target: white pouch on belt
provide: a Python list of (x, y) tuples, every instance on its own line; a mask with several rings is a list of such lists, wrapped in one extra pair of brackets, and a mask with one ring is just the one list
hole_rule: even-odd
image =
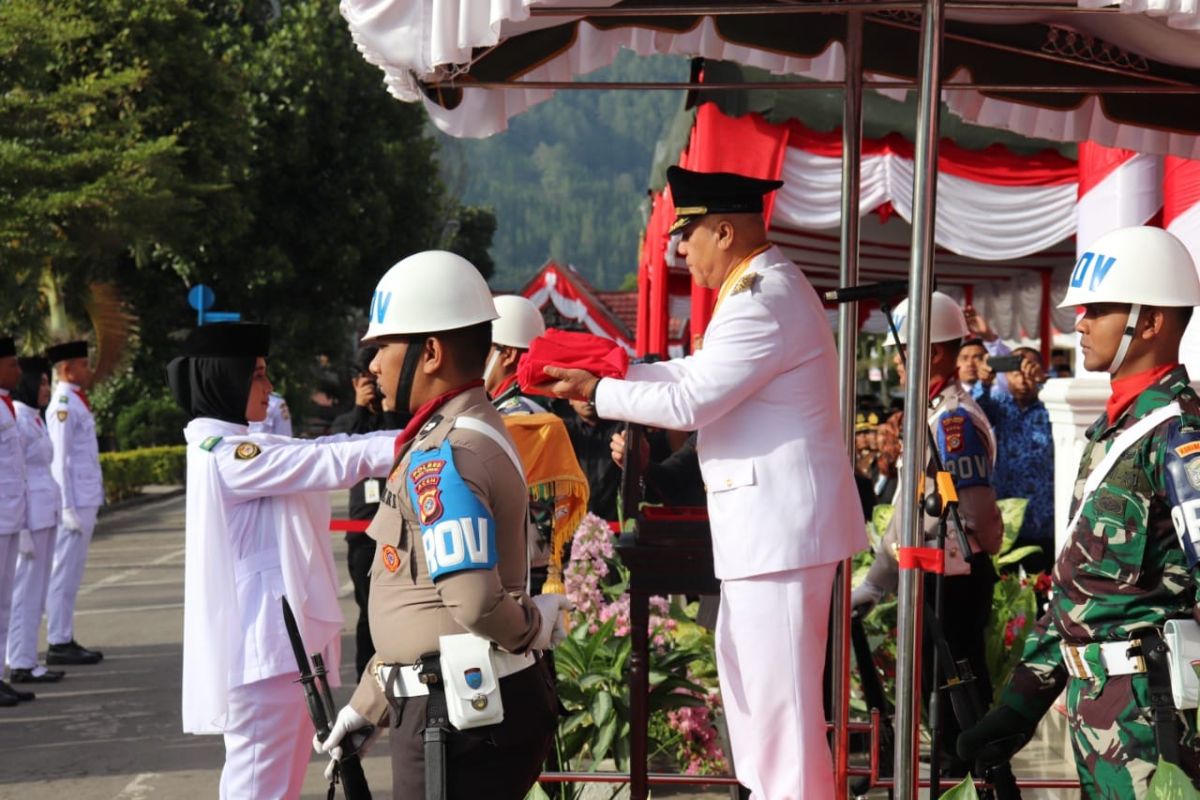
[(492, 657), (493, 648), (488, 640), (472, 634), (460, 634), (439, 637), (441, 667), (449, 720), (456, 729), (463, 730), (500, 723), (504, 717), (498, 677)]
[(1197, 708), (1200, 703), (1200, 677), (1197, 676), (1196, 665), (1200, 664), (1200, 626), (1192, 619), (1172, 619), (1164, 624), (1163, 638), (1170, 652), (1168, 662), (1172, 693), (1176, 709), (1183, 710)]

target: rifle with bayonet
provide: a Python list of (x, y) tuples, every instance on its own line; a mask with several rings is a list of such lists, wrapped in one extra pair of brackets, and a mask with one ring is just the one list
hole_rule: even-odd
[[(297, 663), (309, 714), (321, 742), (329, 738), (336, 715), (323, 658), (319, 653), (313, 654), (311, 667), (302, 638), (288, 600), (281, 597), (284, 621)], [(340, 778), (345, 800), (373, 800), (352, 735), (347, 735), (340, 744), (341, 757), (336, 760), (330, 783), (330, 798)], [(364, 733), (357, 730), (354, 734)]]

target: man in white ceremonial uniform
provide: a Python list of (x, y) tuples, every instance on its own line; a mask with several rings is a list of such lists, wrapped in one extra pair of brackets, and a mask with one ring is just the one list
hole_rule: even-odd
[(173, 396), (188, 413), (185, 589), (182, 714), (185, 733), (224, 735), (226, 759), (220, 782), (221, 799), (280, 800), (299, 797), (314, 729), (308, 717), (297, 665), (283, 621), (281, 598), (288, 598), (308, 653), (324, 653), (331, 685), (338, 685), (342, 620), (329, 533), (329, 491), (349, 487), (365, 478), (387, 472), (393, 462), (394, 430), (357, 437), (338, 435), (310, 441), (248, 432), (248, 422), (265, 416), (271, 385), (265, 371), (270, 332), (264, 324), (230, 323), (195, 328), (188, 337), (185, 356), (172, 360), (167, 370)]
[(678, 430), (698, 430), (698, 457), (706, 486), (716, 574), (722, 581), (716, 656), (737, 777), (757, 800), (823, 800), (834, 796), (833, 769), (826, 737), (821, 685), (832, 587), (837, 563), (866, 547), (865, 527), (850, 461), (840, 434), (836, 349), (820, 300), (799, 269), (766, 240), (762, 196), (783, 184), (724, 173), (703, 174), (673, 167), (667, 171), (677, 215), (671, 230), (683, 233), (679, 248), (698, 286), (721, 289), (701, 350), (687, 358), (631, 366), (624, 380), (598, 378), (581, 370), (548, 367), (557, 396), (591, 399), (601, 417)]
[[(18, 555), (19, 533), (24, 527), (26, 514), (24, 453), (16, 421), (14, 404), (10, 392), (16, 387), (21, 375), (13, 338), (0, 335), (0, 648), (5, 647), (8, 635), (16, 560)], [(21, 700), (32, 700), (34, 694), (17, 690), (0, 680), (0, 707), (13, 707)]]
[(63, 678), (63, 672), (38, 665), (37, 656), (38, 634), (46, 602), (53, 560), (55, 539), (61, 513), (61, 492), (52, 474), (53, 446), (42, 414), (50, 400), (50, 363), (42, 358), (20, 358), (21, 377), (13, 396), (18, 428), (24, 450), (26, 477), (26, 521), (21, 533), (14, 585), (12, 614), (6, 657), (12, 683), (53, 683)]
[(249, 423), (249, 433), (264, 433), (293, 437), (293, 426), (289, 409), (286, 401), (279, 393), (272, 392), (269, 397), (267, 415), (263, 420)]
[(99, 509), (104, 500), (103, 485), (94, 420), (86, 394), (92, 379), (86, 341), (75, 341), (49, 347), (46, 355), (53, 365), (57, 381), (45, 419), (54, 450), (52, 474), (61, 491), (62, 505), (47, 603), (47, 665), (81, 665), (98, 663), (103, 657), (102, 652), (80, 646), (74, 639), (74, 610)]

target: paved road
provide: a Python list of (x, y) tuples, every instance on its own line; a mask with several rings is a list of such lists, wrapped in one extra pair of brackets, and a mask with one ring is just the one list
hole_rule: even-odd
[[(114, 512), (101, 518), (92, 547), (77, 610), (76, 639), (105, 651), (105, 660), (97, 666), (68, 668), (68, 677), (58, 684), (39, 689), (36, 701), (0, 711), (0, 799), (33, 800), (144, 800), (148, 798), (215, 798), (224, 751), (220, 737), (182, 735), (179, 721), (181, 640), (183, 624), (183, 497), (177, 497)], [(375, 754), (366, 758), (368, 777), (374, 787), (390, 786), (390, 769), (385, 755)], [(321, 765), (314, 757), (302, 797), (314, 800), (326, 797)], [(341, 575), (345, 575), (344, 547), (334, 542)], [(348, 657), (343, 679), (353, 681), (353, 659)], [(355, 610), (352, 597), (343, 598), (348, 619)], [(353, 641), (346, 639), (344, 653), (353, 653)], [(387, 800), (391, 793), (377, 790), (374, 797)], [(339, 690), (339, 700), (349, 691)]]
[[(179, 496), (105, 514), (98, 524), (77, 609), (76, 639), (106, 652), (100, 665), (70, 668), (64, 681), (39, 690), (36, 701), (0, 710), (0, 800), (146, 800), (150, 798), (216, 798), (224, 747), (219, 737), (182, 735), (179, 716), (181, 639), (183, 626), (184, 501)], [(385, 745), (367, 757), (365, 767), (376, 800), (389, 800), (391, 776)], [(305, 783), (304, 800), (324, 800), (326, 788), (320, 761), (314, 757)], [(347, 635), (343, 643), (343, 682), (353, 684), (353, 639)], [(658, 796), (727, 799), (728, 794), (692, 790)], [(342, 591), (345, 616), (352, 620), (356, 611), (347, 582)], [(345, 575), (345, 548), (336, 540), (334, 546), (340, 575)], [(347, 699), (350, 689), (335, 690), (339, 701)], [(335, 515), (344, 505), (344, 495), (335, 499)]]

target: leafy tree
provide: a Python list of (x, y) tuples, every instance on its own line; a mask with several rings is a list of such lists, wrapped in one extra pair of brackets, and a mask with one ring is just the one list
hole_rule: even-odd
[(366, 63), (354, 47), (335, 5), (317, 0), (299, 0), (280, 5), (278, 17), (268, 18), (248, 3), (241, 20), (224, 17), (218, 26), (227, 45), (224, 55), (244, 73), (254, 147), (241, 197), (254, 224), (225, 248), (209, 274), (197, 276), (214, 285), (222, 304), (273, 325), (273, 373), (288, 388), (308, 382), (315, 356), (348, 357), (356, 339), (356, 319), (363, 317), (374, 285), (386, 269), (407, 254), (441, 244), (448, 220), (458, 221), (458, 233), (447, 245), (469, 252), (479, 261), (486, 253), (490, 237), (486, 214), (464, 210), (447, 198), (436, 171), (436, 142), (426, 134), (426, 119), (421, 107), (397, 102), (383, 88), (376, 68)]
[(185, 273), (202, 249), (239, 230), (243, 218), (227, 189), (239, 174), (248, 144), (239, 110), (237, 86), (227, 67), (204, 53), (208, 31), (200, 17), (179, 0), (144, 3), (133, 0), (63, 0), (49, 4), (32, 0), (11, 0), (0, 5), (0, 243), (0, 322), (38, 342), (44, 319), (61, 295), (69, 312), (81, 315), (89, 283), (113, 279), (148, 264)]

